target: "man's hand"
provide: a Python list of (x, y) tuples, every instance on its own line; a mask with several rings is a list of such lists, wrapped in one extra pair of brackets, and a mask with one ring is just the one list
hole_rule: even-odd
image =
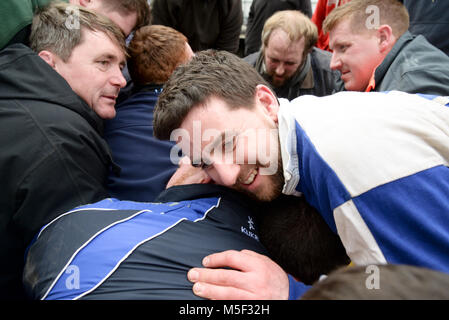
[[(266, 300), (270, 299), (277, 300), (288, 299), (289, 291), (289, 283), (287, 275), (278, 265), (269, 258), (265, 256), (252, 251), (246, 250), (239, 251), (229, 250), (220, 253), (216, 253), (208, 256), (203, 259), (203, 264), (205, 268), (194, 268), (189, 271), (187, 276), (190, 281), (194, 283), (193, 292), (197, 295), (204, 298), (219, 300)], [(221, 269), (213, 269), (212, 268), (229, 267), (235, 270)]]
[(175, 186), (179, 185), (196, 184), (208, 184), (211, 180), (204, 170), (192, 166), (189, 157), (182, 157), (179, 163), (179, 167), (172, 176), (167, 184), (166, 189)]

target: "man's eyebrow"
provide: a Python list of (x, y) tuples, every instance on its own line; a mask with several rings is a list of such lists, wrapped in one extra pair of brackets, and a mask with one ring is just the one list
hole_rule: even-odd
[(119, 59), (116, 55), (108, 53), (104, 53), (99, 55), (98, 59), (106, 59), (114, 61), (119, 61), (119, 63), (124, 65), (126, 64), (126, 60), (124, 59)]

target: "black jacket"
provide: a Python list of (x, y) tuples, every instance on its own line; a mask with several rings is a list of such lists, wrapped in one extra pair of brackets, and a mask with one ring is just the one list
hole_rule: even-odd
[(429, 42), (444, 52), (449, 56), (449, 38), (448, 34), (449, 26), (449, 1), (445, 0), (419, 0), (421, 1), (413, 0), (401, 0), (409, 12), (410, 20), (410, 24), (409, 31), (413, 34), (418, 35), (420, 34), (426, 37)]
[(13, 298), (20, 297), (23, 256), (26, 245), (41, 227), (63, 212), (78, 205), (93, 202), (108, 196), (105, 187), (106, 178), (112, 159), (107, 145), (100, 135), (102, 128), (102, 121), (86, 103), (72, 91), (67, 82), (34, 52), (22, 44), (11, 46), (0, 52), (0, 211), (0, 298)]
[(121, 201), (110, 199), (72, 210), (45, 227), (31, 247), (27, 257), (24, 275), (24, 283), (33, 299), (97, 299), (118, 300), (165, 299), (200, 299), (192, 293), (192, 284), (186, 278), (188, 270), (193, 267), (200, 267), (202, 259), (207, 255), (231, 249), (237, 250), (248, 249), (264, 254), (268, 253), (258, 240), (255, 213), (261, 211), (258, 204), (239, 192), (217, 185), (209, 185), (199, 184), (173, 187), (163, 192), (157, 199), (158, 203)]
[(154, 0), (152, 3), (152, 24), (166, 25), (175, 29), (182, 33), (186, 36), (193, 51), (212, 49), (224, 50), (235, 53), (239, 50), (239, 41), (243, 19), (243, 13), (241, 0)]

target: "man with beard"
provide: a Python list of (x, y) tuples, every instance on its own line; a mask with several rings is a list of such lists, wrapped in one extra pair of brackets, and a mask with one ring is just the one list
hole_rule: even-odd
[[(62, 214), (42, 228), (27, 251), (23, 282), (31, 299), (88, 299), (88, 300), (201, 299), (192, 292), (192, 285), (185, 276), (190, 267), (201, 266), (202, 257), (217, 251), (235, 249), (262, 256), (269, 254), (291, 275), (288, 277), (293, 284), (289, 287), (290, 298), (296, 298), (309, 287), (293, 279), (298, 278), (309, 285), (322, 275), (349, 263), (340, 239), (329, 228), (319, 214), (301, 197), (286, 196), (268, 204), (251, 199), (239, 192), (219, 185), (206, 184), (211, 180), (202, 169), (191, 167), (189, 161), (181, 161), (179, 168), (171, 178), (165, 190), (157, 198), (157, 202), (122, 201), (113, 198), (79, 207)], [(291, 236), (282, 231), (286, 227), (294, 231), (293, 241), (286, 245), (279, 240), (293, 240)], [(273, 218), (279, 213), (283, 219), (273, 223)], [(273, 272), (274, 277), (284, 272)]]
[(317, 39), (317, 27), (310, 19), (299, 11), (292, 10), (278, 11), (266, 21), (262, 34), (262, 46), (261, 50), (244, 58), (249, 63), (270, 83), (278, 97), (286, 98), (290, 100), (302, 95), (310, 95), (322, 96), (329, 95), (343, 89), (342, 83), (339, 79), (340, 73), (330, 69), (331, 54), (315, 47)]
[[(310, 204), (317, 209), (330, 228), (339, 236), (352, 262), (357, 265), (394, 263), (414, 265), (449, 272), (449, 260), (447, 254), (449, 247), (449, 198), (449, 109), (444, 104), (449, 103), (448, 98), (417, 95), (400, 92), (377, 93), (343, 92), (324, 97), (306, 96), (292, 100), (278, 99), (255, 70), (239, 58), (225, 52), (209, 51), (197, 54), (190, 63), (177, 69), (166, 84), (155, 109), (154, 131), (156, 138), (176, 140), (195, 165), (202, 167), (215, 183), (242, 190), (261, 200), (272, 200), (282, 193), (289, 195), (303, 195)], [(263, 281), (272, 279), (272, 261), (243, 252), (227, 251), (206, 257), (202, 264), (210, 269), (195, 268), (187, 275), (194, 284), (194, 292), (203, 297), (219, 299), (262, 299), (272, 297), (274, 292), (277, 299), (288, 298), (287, 275), (282, 281), (268, 283)], [(231, 266), (234, 270), (218, 269)], [(277, 164), (280, 154), (282, 165)]]

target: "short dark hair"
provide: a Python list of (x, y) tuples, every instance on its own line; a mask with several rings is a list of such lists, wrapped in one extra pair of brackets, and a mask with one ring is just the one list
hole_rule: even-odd
[(128, 68), (133, 82), (138, 85), (153, 84), (162, 84), (166, 82), (176, 67), (187, 60), (186, 46), (187, 42), (187, 38), (181, 33), (170, 27), (159, 25), (154, 25), (150, 26), (145, 26), (137, 30), (128, 48), (129, 57), (128, 60)]
[(320, 276), (328, 273), (342, 266), (348, 265), (350, 261), (338, 235), (333, 232), (316, 209), (306, 202), (304, 197), (282, 195), (275, 200), (265, 204), (258, 216), (259, 222), (259, 235), (261, 242), (267, 249), (271, 258), (287, 272), (305, 284), (312, 284), (318, 280)]
[(386, 264), (388, 265), (372, 265), (371, 268), (378, 268), (379, 287), (368, 287), (366, 282), (371, 283), (368, 278), (374, 274), (374, 269), (367, 269), (368, 266), (352, 266), (339, 269), (328, 275), (328, 277), (318, 282), (301, 297), (302, 300), (372, 300), (376, 299), (385, 300), (402, 300), (407, 299), (411, 300), (424, 299), (449, 299), (449, 275), (445, 273), (417, 266)]
[(178, 67), (166, 83), (155, 107), (153, 124), (155, 137), (162, 140), (170, 139), (171, 132), (179, 127), (184, 119), (192, 108), (205, 104), (210, 97), (217, 97), (225, 101), (230, 108), (252, 108), (255, 104), (255, 94), (257, 85), (262, 84), (269, 86), (266, 82), (252, 66), (237, 56), (228, 52), (209, 49), (197, 53), (191, 61)]
[(137, 15), (136, 24), (133, 30), (136, 30), (151, 23), (150, 7), (147, 0), (112, 0), (109, 5), (119, 6), (119, 9), (126, 12), (136, 12)]

